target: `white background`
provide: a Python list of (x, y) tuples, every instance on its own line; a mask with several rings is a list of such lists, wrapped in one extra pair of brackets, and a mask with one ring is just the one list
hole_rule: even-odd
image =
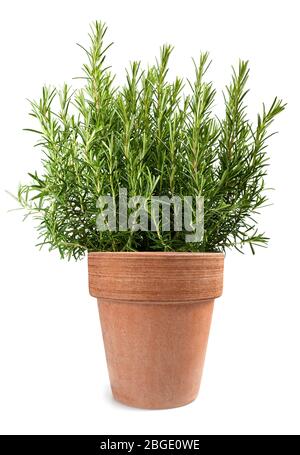
[[(299, 266), (299, 131), (300, 125), (299, 64), (299, 22), (298, 1), (255, 0), (244, 2), (239, 0), (181, 1), (170, 0), (128, 1), (21, 1), (11, 0), (2, 4), (0, 29), (1, 61), (1, 104), (0, 108), (1, 148), (1, 226), (0, 387), (0, 433), (21, 434), (283, 434), (300, 433), (300, 351)], [(22, 212), (6, 213), (16, 203), (4, 193), (4, 189), (15, 191), (19, 182), (26, 179), (26, 173), (39, 167), (40, 152), (32, 147), (36, 137), (21, 130), (32, 125), (27, 114), (29, 107), (24, 98), (38, 98), (43, 83), (60, 84), (80, 74), (83, 55), (76, 42), (85, 44), (89, 23), (96, 19), (105, 20), (109, 26), (108, 38), (116, 42), (109, 57), (120, 81), (129, 60), (142, 59), (145, 64), (153, 61), (161, 43), (170, 42), (177, 47), (173, 55), (171, 74), (191, 76), (191, 56), (197, 57), (200, 50), (209, 50), (213, 59), (210, 75), (220, 93), (230, 76), (230, 65), (237, 62), (239, 57), (250, 60), (251, 73), (249, 101), (249, 112), (254, 115), (263, 101), (270, 103), (276, 94), (288, 103), (287, 110), (277, 119), (275, 127), (281, 132), (270, 141), (271, 166), (268, 184), (277, 189), (271, 195), (274, 205), (266, 209), (261, 218), (261, 226), (271, 238), (269, 249), (258, 251), (257, 256), (229, 253), (226, 258), (224, 296), (217, 301), (200, 395), (194, 404), (178, 409), (163, 411), (147, 411), (132, 409), (116, 403), (111, 399), (96, 303), (88, 294), (86, 261), (68, 263), (61, 261), (55, 253), (40, 252), (34, 247), (36, 237), (31, 220), (22, 223)]]

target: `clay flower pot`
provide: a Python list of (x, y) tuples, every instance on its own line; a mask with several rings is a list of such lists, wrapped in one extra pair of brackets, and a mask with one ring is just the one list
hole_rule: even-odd
[(96, 252), (88, 254), (89, 287), (91, 295), (97, 298), (112, 392), (115, 399), (130, 406), (152, 409), (170, 408), (184, 405), (196, 399), (200, 384), (215, 298), (222, 294), (224, 257), (223, 253), (180, 253), (146, 252), (129, 253)]

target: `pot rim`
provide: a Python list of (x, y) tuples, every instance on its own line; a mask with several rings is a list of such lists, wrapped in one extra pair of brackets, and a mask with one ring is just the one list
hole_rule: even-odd
[(121, 251), (117, 252), (107, 251), (92, 251), (88, 252), (88, 256), (97, 256), (99, 255), (104, 256), (117, 257), (136, 256), (143, 257), (141, 256), (150, 257), (177, 257), (175, 256), (182, 257), (192, 257), (190, 256), (197, 257), (225, 257), (225, 253), (221, 252), (176, 252), (170, 251), (172, 252), (154, 251), (141, 251), (125, 252)]
[(199, 253), (185, 252), (141, 252), (89, 252), (88, 257), (88, 269), (90, 294), (95, 297), (103, 299), (132, 301), (137, 302), (182, 302), (215, 299), (222, 294), (223, 280), (224, 253), (203, 252)]

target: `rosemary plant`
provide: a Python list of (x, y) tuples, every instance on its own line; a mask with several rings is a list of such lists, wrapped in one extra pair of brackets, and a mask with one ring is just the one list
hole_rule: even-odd
[[(115, 87), (113, 75), (105, 60), (108, 47), (104, 42), (106, 27), (101, 21), (91, 25), (90, 47), (84, 50), (87, 62), (83, 65), (84, 88), (73, 91), (67, 84), (60, 90), (44, 86), (40, 100), (31, 102), (31, 114), (40, 126), (34, 132), (40, 136), (37, 144), (42, 150), (42, 172), (30, 172), (31, 183), (19, 187), (18, 198), (21, 206), (38, 221), (40, 245), (48, 245), (50, 249), (57, 248), (62, 257), (79, 259), (87, 251), (222, 251), (231, 247), (240, 249), (247, 243), (254, 253), (254, 245), (266, 245), (268, 239), (257, 230), (255, 216), (267, 201), (264, 184), (269, 159), (266, 150), (269, 128), (275, 118), (284, 108), (282, 101), (276, 98), (268, 109), (264, 106), (254, 126), (247, 118), (245, 100), (247, 92), (246, 85), (249, 74), (248, 62), (240, 61), (224, 94), (225, 114), (222, 120), (212, 114), (215, 92), (212, 83), (203, 80), (210, 63), (208, 54), (203, 52), (195, 66), (195, 79), (193, 83), (188, 81), (188, 94), (183, 93), (184, 81), (178, 77), (172, 82), (167, 81), (168, 63), (172, 48), (169, 44), (162, 47), (159, 58), (153, 66), (142, 70), (140, 62), (133, 62), (126, 73), (126, 83), (122, 88)], [(96, 225), (98, 197), (102, 195), (117, 195), (120, 188), (127, 188), (128, 196), (141, 195), (149, 199), (154, 195), (204, 196), (204, 236), (202, 242), (186, 243), (184, 232), (164, 232), (159, 225), (156, 231), (98, 231)]]

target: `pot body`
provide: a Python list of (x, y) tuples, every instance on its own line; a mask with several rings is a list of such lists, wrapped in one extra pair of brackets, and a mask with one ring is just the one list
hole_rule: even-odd
[(214, 299), (222, 294), (224, 255), (220, 253), (162, 253), (158, 252), (116, 253), (88, 253), (90, 294), (97, 298), (103, 337), (112, 392), (115, 399), (127, 405), (150, 409), (160, 409), (182, 406), (194, 400), (198, 394), (203, 368), (214, 303)]

